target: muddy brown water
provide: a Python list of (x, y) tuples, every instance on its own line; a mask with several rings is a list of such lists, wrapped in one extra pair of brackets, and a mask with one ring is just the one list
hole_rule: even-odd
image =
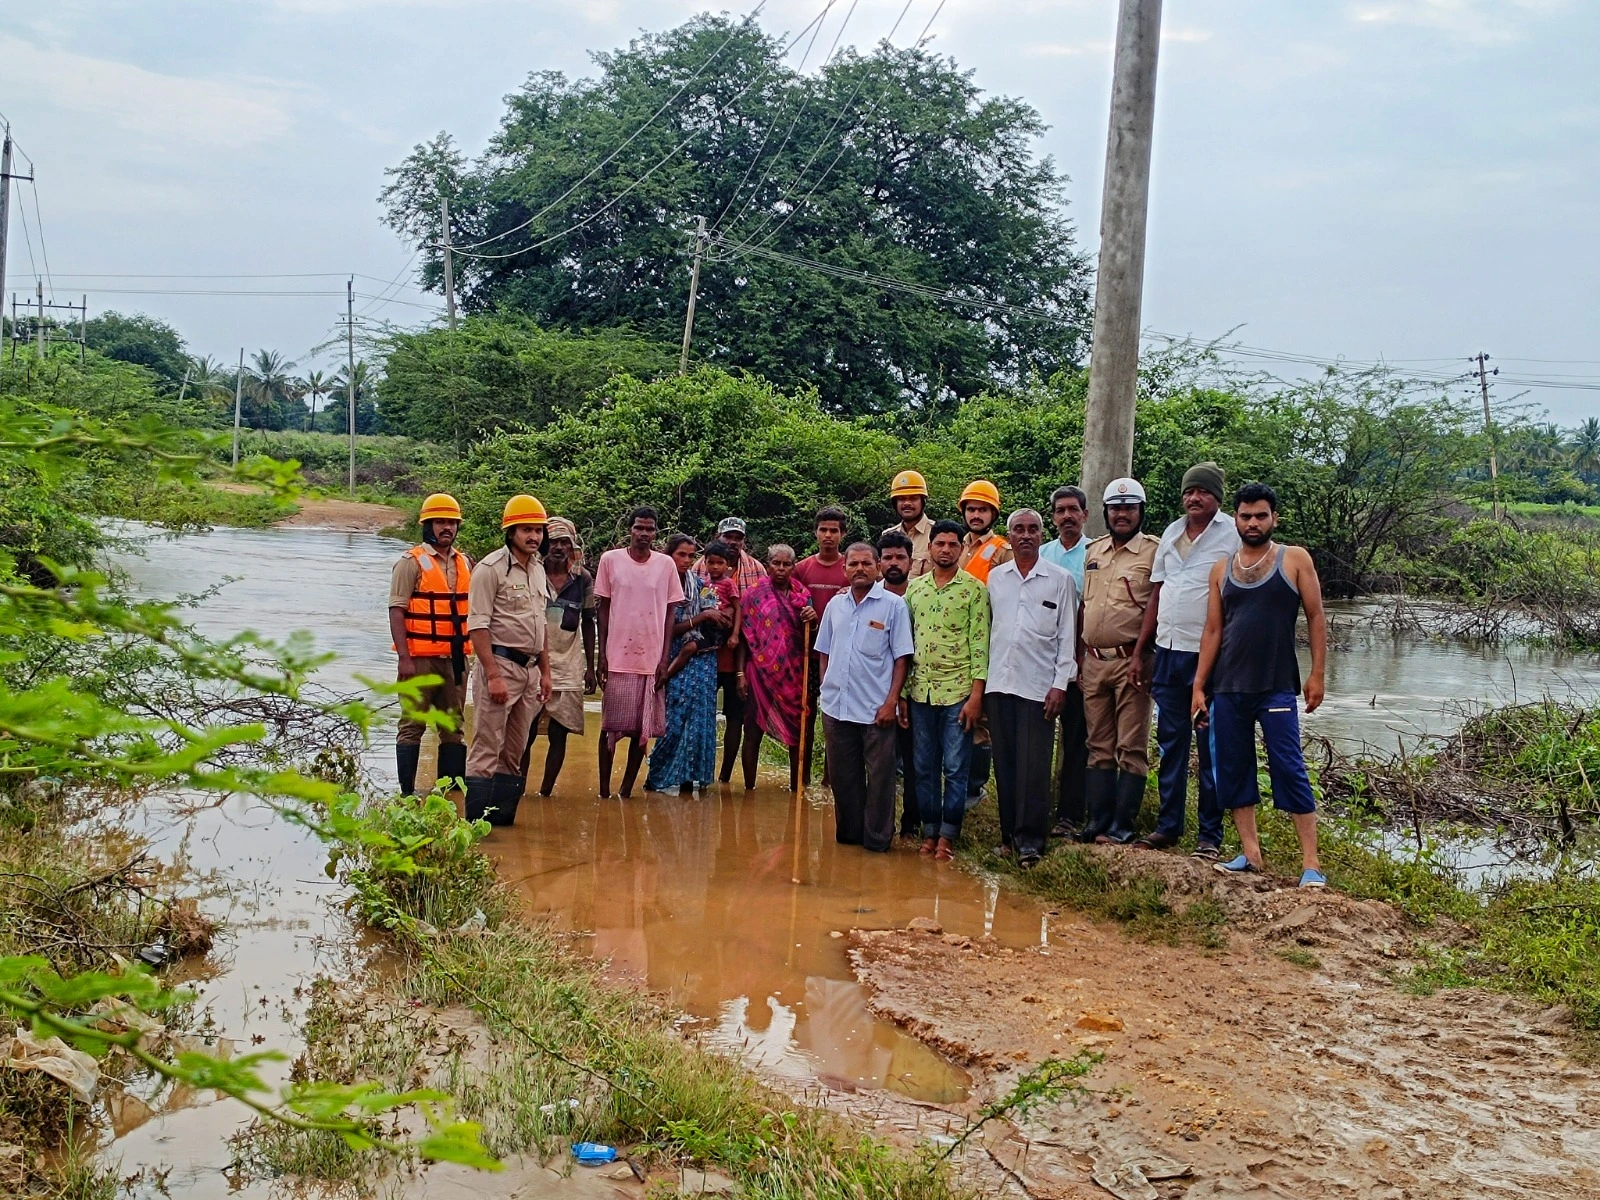
[[(782, 1077), (864, 1088), (883, 1088), (933, 1102), (961, 1099), (969, 1082), (963, 1072), (893, 1025), (871, 1015), (845, 956), (843, 930), (902, 927), (915, 916), (934, 917), (950, 934), (993, 935), (1001, 945), (1038, 946), (1049, 936), (1038, 906), (1004, 897), (992, 883), (903, 850), (877, 856), (833, 843), (831, 807), (819, 797), (796, 804), (777, 777), (751, 793), (725, 788), (694, 797), (649, 796), (603, 801), (595, 794), (593, 747), (574, 742), (555, 798), (526, 798), (514, 829), (496, 831), (486, 845), (531, 905), (624, 975), (638, 979), (691, 1016), (704, 1039)], [(298, 984), (344, 966), (345, 924), (331, 906), (322, 848), (259, 808), (234, 801), (193, 815), (156, 805), (143, 818), (155, 851), (226, 879), (209, 905), (230, 924), (215, 977), (199, 981), (208, 1031), (234, 1050), (297, 1050)], [(276, 639), (303, 629), (336, 658), (320, 676), (335, 687), (392, 674), (385, 606), (388, 573), (403, 544), (369, 534), (297, 528), (152, 538), (116, 560), (139, 593), (167, 599), (222, 587), (198, 600), (188, 616), (204, 632), (224, 637), (248, 629)], [(1344, 742), (1378, 745), (1448, 726), (1454, 703), (1553, 696), (1587, 698), (1600, 694), (1600, 661), (1519, 648), (1491, 651), (1357, 634), (1329, 657), (1329, 701), (1306, 728)], [(238, 1106), (153, 1095), (117, 1116), (118, 1139), (108, 1150), (126, 1173), (171, 1167), (165, 1188), (188, 1197), (268, 1193), (229, 1177), (225, 1137), (242, 1123)], [(391, 750), (380, 732), (366, 764), (378, 783), (393, 782)], [(286, 1067), (268, 1066), (269, 1082), (283, 1079)], [(159, 1194), (150, 1178), (134, 1194)]]

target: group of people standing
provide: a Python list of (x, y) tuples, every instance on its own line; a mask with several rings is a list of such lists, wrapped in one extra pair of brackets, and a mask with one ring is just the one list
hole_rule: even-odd
[[(814, 519), (815, 553), (801, 559), (789, 544), (768, 546), (765, 565), (747, 547), (744, 520), (727, 516), (706, 546), (675, 532), (658, 551), (658, 514), (647, 506), (627, 514), (628, 545), (602, 553), (591, 580), (573, 526), (523, 495), (505, 507), (505, 545), (473, 568), (453, 545), (461, 514), (450, 497), (432, 496), (423, 508), (424, 541), (396, 565), (389, 606), (404, 678), (431, 675), (419, 706), (459, 712), (468, 655), (478, 658), (473, 749), (461, 750), (459, 727), (441, 732), (440, 776), (464, 767), (467, 815), (512, 822), (540, 722), (551, 732), (541, 792), (552, 792), (570, 732), (583, 732), (582, 694), (602, 690), (599, 792), (610, 796), (616, 746), (628, 742), (620, 794), (630, 796), (649, 749), (646, 790), (686, 792), (742, 776), (753, 789), (764, 737), (789, 749), (791, 787), (807, 782), (816, 718), (820, 714), (839, 842), (887, 851), (894, 841), (896, 780), (904, 782), (900, 833), (920, 838), (923, 855), (950, 860), (967, 811), (992, 776), (1002, 832), (1000, 851), (1031, 867), (1052, 835), (1161, 850), (1184, 837), (1191, 747), (1197, 743), (1198, 856), (1230, 874), (1260, 870), (1255, 730), (1263, 730), (1275, 806), (1292, 814), (1302, 850), (1302, 886), (1321, 886), (1312, 792), (1300, 747), (1297, 615), (1306, 613), (1313, 665), (1303, 688), (1306, 712), (1322, 702), (1326, 641), (1318, 578), (1305, 550), (1276, 544), (1277, 496), (1263, 483), (1239, 488), (1228, 516), (1221, 469), (1201, 462), (1182, 480), (1183, 515), (1158, 537), (1143, 533), (1146, 493), (1134, 478), (1115, 479), (1101, 496), (1106, 535), (1087, 540), (1088, 496), (1075, 485), (1055, 489), (1050, 519), (1027, 507), (1010, 513), (1000, 533), (1001, 497), (993, 482), (976, 479), (959, 496), (957, 521), (930, 518), (926, 480), (914, 470), (896, 475), (889, 492), (900, 520), (873, 540), (849, 540), (849, 514), (827, 506)], [(1152, 832), (1134, 836), (1147, 784), (1152, 707), (1160, 756), (1158, 817)], [(402, 721), (398, 752), (402, 786), (411, 790), (423, 720)], [(1231, 810), (1243, 853), (1222, 863), (1223, 812)], [(717, 693), (726, 729), (717, 763)]]

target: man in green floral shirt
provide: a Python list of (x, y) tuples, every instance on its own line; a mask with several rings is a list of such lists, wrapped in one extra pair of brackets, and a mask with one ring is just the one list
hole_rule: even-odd
[(904, 597), (911, 614), (915, 652), (903, 694), (908, 702), (914, 749), (914, 767), (924, 835), (921, 853), (945, 862), (951, 860), (965, 810), (974, 728), (980, 718), (988, 664), (991, 606), (986, 588), (976, 577), (958, 568), (965, 530), (956, 522), (945, 520), (933, 524), (929, 540), (930, 571), (910, 581)]

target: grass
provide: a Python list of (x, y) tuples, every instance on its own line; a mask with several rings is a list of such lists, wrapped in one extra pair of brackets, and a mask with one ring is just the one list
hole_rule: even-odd
[[(458, 1116), (481, 1123), (485, 1145), (497, 1154), (561, 1155), (574, 1140), (593, 1140), (623, 1147), (636, 1161), (705, 1164), (735, 1178), (743, 1196), (787, 1200), (835, 1197), (857, 1200), (948, 1200), (955, 1195), (947, 1171), (930, 1156), (895, 1152), (836, 1116), (799, 1105), (761, 1083), (737, 1061), (685, 1042), (666, 1011), (641, 993), (604, 982), (597, 964), (548, 927), (520, 920), (515, 899), (463, 864), (476, 854), (473, 828), (438, 809), (406, 824), (388, 803), (372, 812), (371, 825), (427, 842), (419, 859), (429, 889), (418, 888), (415, 871), (367, 842), (345, 846), (341, 875), (357, 892), (354, 910), (397, 930), (399, 964), (354, 996), (324, 982), (314, 993), (305, 1031), (308, 1052), (295, 1068), (307, 1078), (368, 1079), (395, 1090), (427, 1083), (452, 1095)], [(241, 1163), (264, 1175), (302, 1175), (359, 1192), (387, 1165), (372, 1155), (349, 1156), (329, 1139), (255, 1126), (238, 1142)], [(484, 928), (450, 933), (447, 921), (464, 910), (485, 913)], [(473, 1013), (471, 1031), (440, 1014)], [(413, 920), (423, 909), (441, 918), (422, 929)]]

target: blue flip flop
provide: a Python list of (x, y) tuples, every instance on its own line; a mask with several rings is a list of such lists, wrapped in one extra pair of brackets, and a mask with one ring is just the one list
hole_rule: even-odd
[(1220, 862), (1213, 864), (1214, 870), (1226, 875), (1233, 875), (1254, 873), (1258, 871), (1244, 855), (1240, 854), (1234, 858), (1225, 862)]
[(1325, 888), (1327, 884), (1327, 878), (1320, 870), (1309, 868), (1303, 871), (1298, 887), (1304, 888)]

